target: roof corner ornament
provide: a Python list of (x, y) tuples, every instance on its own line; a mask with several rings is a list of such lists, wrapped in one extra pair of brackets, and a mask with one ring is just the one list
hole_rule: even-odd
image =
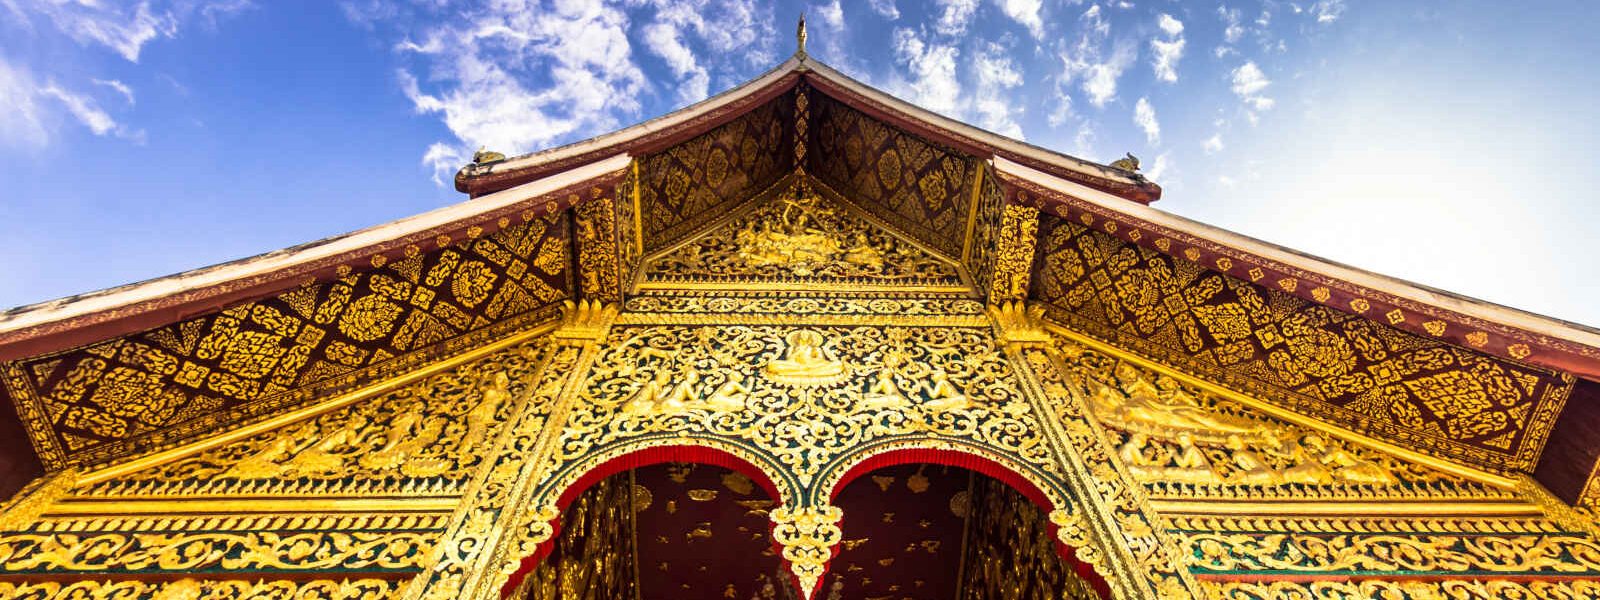
[(502, 153), (487, 150), (485, 146), (481, 146), (474, 154), (472, 160), (473, 164), (478, 165), (486, 165), (506, 160), (507, 156)]
[(1119, 159), (1109, 164), (1111, 168), (1127, 171), (1131, 173), (1137, 173), (1140, 167), (1140, 162), (1138, 158), (1130, 153), (1126, 153), (1125, 158)]
[(806, 48), (807, 34), (805, 19), (803, 12), (799, 19), (796, 33), (797, 45), (796, 55), (803, 57), (807, 54)]

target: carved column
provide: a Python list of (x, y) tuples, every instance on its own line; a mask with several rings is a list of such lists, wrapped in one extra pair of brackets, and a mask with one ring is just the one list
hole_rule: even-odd
[(1175, 544), (1161, 532), (1140, 491), (1113, 468), (1106, 445), (1090, 423), (1078, 395), (1069, 390), (1056, 362), (1049, 355), (1050, 336), (1044, 332), (1036, 311), (1017, 301), (990, 307), (990, 316), (1023, 385), (1023, 391), (1041, 419), (1051, 446), (1063, 468), (1072, 498), (1051, 512), (1051, 521), (1059, 527), (1057, 534), (1063, 544), (1077, 549), (1076, 558), (1092, 566), (1108, 581), (1115, 596), (1123, 598), (1155, 597), (1177, 599), (1197, 597), (1198, 586), (1182, 566)]
[[(494, 451), (480, 468), (428, 570), (407, 588), (402, 598), (437, 600), (460, 598), (498, 599), (507, 578), (525, 553), (530, 553), (554, 535), (553, 522), (559, 515), (554, 505), (531, 506), (527, 498), (536, 484), (563, 427), (575, 395), (571, 389), (581, 383), (596, 352), (596, 342), (604, 337), (617, 308), (596, 302), (568, 303), (563, 325), (552, 334), (553, 350), (530, 391), (518, 401), (516, 416), (495, 442)], [(528, 410), (529, 406), (544, 403), (554, 406), (548, 414)]]

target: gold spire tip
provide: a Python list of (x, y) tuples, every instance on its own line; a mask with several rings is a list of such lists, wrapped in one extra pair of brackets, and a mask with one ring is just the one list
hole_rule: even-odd
[(807, 35), (804, 12), (799, 19), (797, 29), (797, 54), (802, 55), (806, 54), (806, 47)]

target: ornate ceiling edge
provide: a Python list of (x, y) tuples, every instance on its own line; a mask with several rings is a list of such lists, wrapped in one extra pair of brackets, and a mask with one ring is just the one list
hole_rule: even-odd
[(504, 229), (517, 219), (526, 222), (570, 207), (596, 194), (611, 194), (626, 175), (631, 158), (624, 154), (492, 195), (325, 240), (127, 286), (16, 308), (0, 314), (0, 362), (74, 348), (208, 314), (229, 306), (260, 299), (304, 285), (331, 281), (422, 253), (433, 252)]
[[(1185, 230), (1143, 219), (1104, 201), (1089, 200), (1092, 190), (1081, 189), (1073, 191), (1050, 185), (1034, 174), (998, 159), (996, 171), (1004, 183), (1008, 203), (1029, 206), (1160, 253), (1197, 263), (1210, 270), (1270, 288), (1429, 339), (1436, 339), (1476, 352), (1521, 363), (1541, 366), (1592, 379), (1600, 379), (1600, 347), (1452, 310), (1286, 263), (1237, 246), (1220, 243)], [(1600, 339), (1600, 332), (1522, 312), (1522, 318), (1537, 319), (1574, 337)], [(1396, 280), (1383, 283), (1424, 295), (1439, 297), (1441, 293)], [(1468, 299), (1455, 298), (1488, 310), (1510, 314), (1512, 310)], [(1308, 262), (1332, 268), (1349, 269), (1311, 257), (1303, 257)], [(1186, 220), (1161, 213), (1163, 217), (1181, 224)]]
[(1507, 490), (1515, 489), (1517, 480), (1502, 474), (1410, 449), (1289, 409), (1179, 370), (1158, 360), (1154, 360), (1077, 331), (1059, 323), (1047, 321), (1045, 326), (1048, 331), (1094, 350), (1157, 372), (1245, 406), (1277, 419), (1316, 430), (1334, 437), (1472, 481)]
[(161, 465), (244, 439), (300, 421), (316, 417), (383, 394), (504, 350), (552, 332), (562, 323), (547, 313), (542, 323), (524, 331), (476, 346), (468, 351), (440, 359), (410, 371), (392, 377), (376, 379), (361, 387), (344, 392), (317, 403), (305, 406), (262, 420), (242, 425), (215, 436), (190, 442), (120, 463), (100, 465), (78, 477), (77, 485), (87, 486), (111, 480), (127, 474)]

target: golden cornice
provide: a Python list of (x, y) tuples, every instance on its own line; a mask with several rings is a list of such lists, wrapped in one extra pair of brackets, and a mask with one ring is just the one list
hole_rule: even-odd
[(1508, 490), (1517, 488), (1514, 478), (1449, 461), (1412, 450), (1287, 410), (1265, 401), (1216, 384), (1139, 355), (1100, 341), (1056, 323), (1046, 320), (1046, 329), (1071, 341), (1162, 374), (1256, 410), (1275, 418), (1325, 433), (1331, 436), (1469, 480)]
[(618, 317), (617, 325), (709, 325), (713, 324), (732, 325), (788, 325), (799, 326), (810, 325), (833, 326), (934, 326), (957, 327), (987, 327), (990, 323), (989, 317), (981, 315), (875, 315), (841, 314), (789, 315), (782, 314), (702, 313), (624, 313)]
[(44, 518), (81, 517), (91, 516), (112, 517), (126, 515), (168, 515), (175, 516), (258, 514), (353, 513), (388, 513), (451, 512), (460, 503), (456, 496), (375, 498), (369, 497), (257, 497), (201, 496), (203, 497), (118, 499), (68, 498), (55, 503), (44, 512)]
[(1395, 517), (1427, 516), (1490, 517), (1528, 517), (1543, 515), (1539, 507), (1525, 502), (1465, 502), (1433, 500), (1413, 501), (1293, 501), (1264, 501), (1190, 500), (1150, 499), (1149, 506), (1164, 516), (1230, 515), (1235, 516), (1372, 516)]

